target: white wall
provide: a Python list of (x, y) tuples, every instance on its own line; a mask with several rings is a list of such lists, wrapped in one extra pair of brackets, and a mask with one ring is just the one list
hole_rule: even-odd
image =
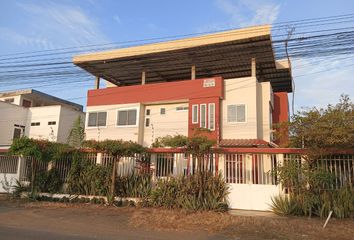
[[(155, 139), (159, 137), (163, 137), (167, 135), (174, 135), (178, 134), (188, 136), (188, 110), (184, 111), (176, 111), (176, 107), (188, 107), (188, 103), (186, 101), (185, 103), (167, 104), (149, 105), (145, 105), (145, 112), (146, 114), (146, 109), (150, 109), (150, 116), (145, 116), (145, 119), (150, 117), (150, 126), (146, 127), (144, 122), (144, 139), (143, 146), (149, 146), (153, 143)], [(160, 109), (165, 108), (167, 112), (163, 115), (160, 114)]]
[(27, 129), (26, 125), (26, 122), (28, 109), (12, 104), (7, 103), (3, 102), (0, 101), (0, 145), (11, 145), (13, 137), (14, 131), (14, 126), (15, 124), (25, 126)]
[(60, 116), (59, 121), (57, 137), (57, 141), (63, 143), (67, 143), (68, 139), (68, 137), (75, 121), (80, 115), (83, 122), (85, 122), (85, 113), (72, 109), (67, 107), (61, 106)]
[[(86, 111), (86, 115), (85, 130), (87, 140), (97, 140), (101, 141), (107, 139), (113, 139), (117, 140), (121, 139), (125, 140), (129, 140), (137, 142), (139, 133), (138, 128), (138, 124), (135, 126), (124, 126), (118, 127), (116, 126), (117, 120), (117, 113), (118, 109), (127, 108), (137, 108), (139, 114), (141, 104), (136, 104), (119, 104), (115, 105), (95, 106), (88, 106)], [(96, 111), (107, 111), (107, 116), (106, 127), (87, 127), (88, 117), (89, 112), (94, 112)], [(139, 118), (140, 113), (137, 117)]]
[[(222, 139), (262, 139), (268, 141), (270, 140), (270, 109), (269, 102), (271, 99), (271, 87), (269, 82), (258, 83), (256, 77), (244, 77), (246, 78), (224, 79), (224, 86), (225, 98), (221, 102), (221, 135)], [(233, 104), (246, 104), (246, 122), (238, 123), (227, 123), (227, 106)]]
[[(27, 134), (30, 138), (39, 139), (45, 139), (51, 141), (57, 141), (58, 132), (59, 116), (60, 116), (61, 106), (57, 105), (57, 106), (32, 107), (28, 109), (27, 127), (28, 131)], [(40, 122), (40, 126), (31, 126), (31, 122)], [(57, 125), (48, 125), (48, 121), (55, 121)]]
[(21, 105), (22, 104), (22, 100), (21, 95), (17, 95), (17, 96), (1, 97), (0, 96), (0, 101), (5, 101), (5, 99), (8, 99), (13, 98), (14, 100), (13, 104), (17, 105)]

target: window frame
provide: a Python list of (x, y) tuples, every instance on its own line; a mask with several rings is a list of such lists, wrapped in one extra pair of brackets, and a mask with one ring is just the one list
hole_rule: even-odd
[[(207, 116), (208, 122), (208, 129), (212, 131), (215, 131), (216, 127), (215, 125), (216, 123), (216, 108), (215, 110), (216, 104), (214, 103), (209, 103), (208, 106), (208, 118)], [(211, 114), (209, 113), (211, 113), (210, 108), (211, 110), (210, 106), (213, 106), (213, 115), (214, 119), (213, 120), (213, 128), (210, 127), (210, 122), (211, 124), (210, 118)]]
[(56, 125), (56, 121), (48, 121), (48, 126), (52, 126)]
[[(240, 124), (247, 123), (247, 104), (241, 103), (237, 103), (239, 104), (227, 104), (226, 115), (227, 113), (226, 120), (228, 124)], [(237, 106), (244, 106), (245, 108), (245, 121), (241, 122), (237, 120), (237, 114), (238, 116), (237, 111)], [(229, 121), (228, 112), (228, 107), (231, 106), (236, 106), (236, 114), (235, 118), (236, 120), (234, 121)]]
[[(185, 112), (189, 110), (189, 107), (187, 106), (177, 106), (175, 110), (177, 112)], [(178, 109), (178, 108), (182, 108), (183, 109)]]
[[(86, 120), (86, 124), (85, 124), (87, 129), (103, 128), (107, 128), (107, 127), (108, 111), (107, 111), (101, 110), (103, 111), (88, 111), (87, 114)], [(105, 126), (97, 126), (98, 120), (98, 113), (101, 113), (104, 112), (106, 113), (106, 122)], [(97, 113), (97, 119), (96, 126), (91, 126), (87, 125), (89, 124), (89, 114), (91, 113)]]
[[(120, 108), (116, 110), (116, 113), (115, 126), (119, 128), (126, 128), (133, 127), (137, 127), (139, 123), (139, 108), (137, 107), (128, 107), (124, 108)], [(135, 125), (118, 125), (119, 110), (120, 111), (128, 111), (131, 110), (135, 110), (136, 112), (136, 120)], [(128, 118), (128, 115), (127, 116)]]
[[(200, 119), (200, 128), (208, 128), (207, 124), (208, 125), (207, 113), (208, 109), (207, 108), (207, 104), (200, 104), (200, 115), (199, 113), (200, 117), (199, 115)], [(205, 108), (205, 114), (204, 118), (205, 126), (202, 126), (202, 109), (203, 105)]]
[(41, 125), (41, 122), (31, 122), (30, 126), (33, 127), (37, 127)]
[[(197, 104), (193, 104), (192, 107), (192, 115), (191, 113), (192, 117), (192, 124), (198, 124), (199, 122), (199, 105)], [(194, 113), (194, 109), (196, 106), (196, 121), (194, 121), (195, 114)]]

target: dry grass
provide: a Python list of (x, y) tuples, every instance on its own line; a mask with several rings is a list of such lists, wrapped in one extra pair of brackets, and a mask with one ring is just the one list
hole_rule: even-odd
[[(17, 207), (32, 208), (55, 209), (71, 209), (81, 215), (91, 214), (100, 215), (103, 220), (105, 216), (113, 216), (116, 218), (120, 218), (132, 227), (162, 231), (185, 232), (198, 232), (202, 231), (214, 235), (226, 236), (234, 238), (238, 237), (242, 239), (335, 239), (351, 240), (354, 239), (354, 219), (349, 219), (343, 220), (331, 219), (326, 229), (322, 229), (325, 220), (316, 218), (311, 219), (292, 217), (291, 218), (267, 217), (234, 216), (227, 213), (203, 212), (189, 212), (181, 210), (171, 210), (151, 208), (115, 207), (110, 206), (76, 203), (78, 204), (66, 203), (40, 202), (31, 202), (19, 200), (6, 203)], [(1, 200), (0, 205), (5, 203)]]
[(239, 216), (235, 216), (225, 213), (204, 212), (190, 213), (183, 211), (156, 209), (141, 209), (134, 212), (130, 220), (130, 225), (138, 227), (145, 227), (154, 228), (154, 230), (173, 231), (193, 231), (198, 230), (205, 231), (212, 234), (216, 233), (229, 236), (238, 237), (245, 237), (248, 239), (349, 239), (353, 239), (354, 233), (354, 223), (353, 219), (342, 220), (332, 219), (326, 229), (321, 229), (325, 220), (319, 219), (295, 218), (280, 218)]

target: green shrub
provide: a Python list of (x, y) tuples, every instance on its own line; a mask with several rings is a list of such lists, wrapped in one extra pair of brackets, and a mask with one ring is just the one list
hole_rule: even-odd
[(61, 181), (60, 177), (57, 171), (53, 168), (52, 170), (40, 172), (36, 177), (36, 187), (39, 192), (57, 193), (60, 192), (61, 189), (63, 185), (63, 181)]
[(106, 196), (109, 191), (110, 181), (110, 177), (111, 171), (109, 167), (94, 164), (79, 157), (75, 157), (73, 161), (72, 166), (69, 172), (67, 181), (68, 185), (67, 191), (71, 194), (90, 195), (100, 195)]
[(201, 172), (194, 175), (178, 177), (167, 180), (160, 180), (152, 191), (149, 201), (142, 204), (148, 205), (151, 204), (152, 206), (168, 208), (181, 208), (191, 210), (213, 210), (222, 211), (227, 209), (226, 197), (228, 193), (228, 188), (221, 175), (214, 176), (211, 172)]
[(295, 199), (285, 195), (279, 195), (271, 198), (272, 203), (271, 206), (272, 211), (276, 214), (281, 216), (294, 215), (301, 215), (302, 211), (301, 207), (299, 206), (297, 201)]
[(134, 172), (133, 172), (127, 176), (121, 176), (117, 177), (116, 184), (116, 195), (122, 197), (142, 197), (147, 196), (151, 193), (152, 183), (152, 178), (150, 174), (138, 174)]

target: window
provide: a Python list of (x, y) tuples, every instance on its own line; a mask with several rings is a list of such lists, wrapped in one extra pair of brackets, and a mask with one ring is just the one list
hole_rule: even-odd
[(118, 110), (118, 113), (117, 126), (135, 126), (137, 121), (137, 109), (127, 109), (125, 110)]
[(23, 99), (22, 104), (23, 107), (31, 107), (31, 101)]
[(107, 112), (90, 112), (88, 118), (88, 127), (95, 127), (106, 126), (106, 124)]
[(20, 128), (14, 128), (13, 140), (14, 139), (16, 139), (21, 137), (22, 135), (22, 129)]
[(48, 125), (56, 125), (56, 121), (50, 121), (49, 120)]
[(33, 122), (32, 121), (31, 126), (40, 126), (40, 122)]
[(147, 127), (151, 126), (150, 125), (150, 118), (146, 118), (145, 125)]
[(3, 100), (5, 101), (3, 102), (10, 103), (14, 103), (14, 98), (8, 98)]
[(245, 104), (238, 104), (236, 105), (228, 105), (227, 108), (227, 120), (229, 123), (242, 122), (246, 122), (246, 108)]
[(200, 107), (200, 127), (202, 128), (206, 128), (206, 104), (201, 104)]
[(241, 105), (237, 105), (236, 110), (237, 108), (237, 115), (236, 113), (237, 118), (237, 122), (245, 122), (246, 120), (245, 105), (243, 104)]
[(188, 111), (188, 106), (178, 106), (180, 107), (176, 107), (176, 111)]
[(192, 105), (192, 123), (194, 124), (198, 123), (198, 105)]
[(209, 115), (208, 113), (209, 121), (209, 129), (211, 130), (215, 130), (215, 103), (209, 103)]
[(160, 108), (160, 113), (161, 115), (165, 115), (166, 113), (166, 109), (164, 108)]
[(146, 115), (149, 116), (151, 112), (151, 110), (150, 109), (146, 109)]

